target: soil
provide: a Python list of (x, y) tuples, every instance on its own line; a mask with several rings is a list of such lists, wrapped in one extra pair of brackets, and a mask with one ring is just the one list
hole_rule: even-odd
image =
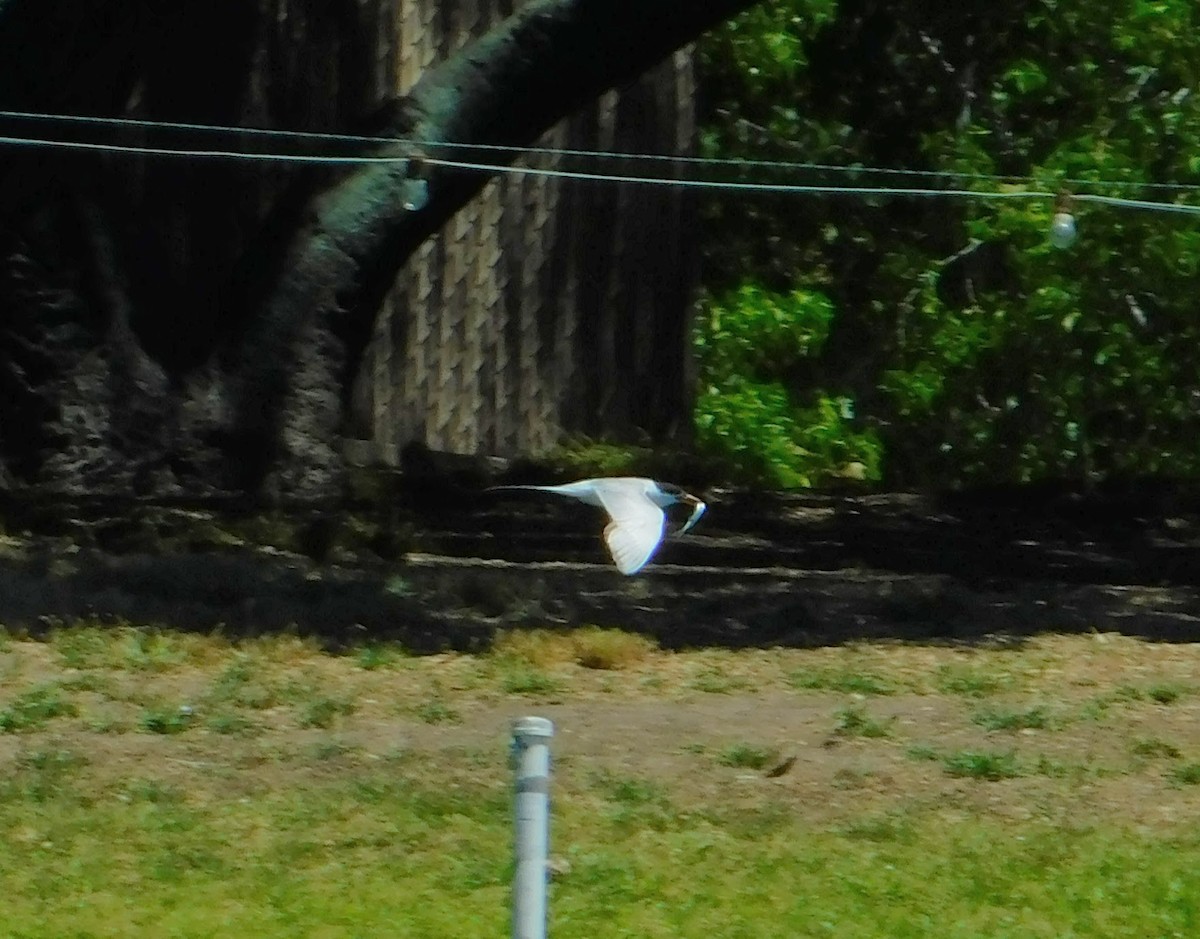
[[(533, 698), (500, 691), (502, 664), (471, 656), (436, 655), (371, 670), (309, 648), (270, 668), (268, 684), (303, 686), (355, 706), (326, 727), (303, 726), (298, 703), (281, 702), (247, 712), (255, 729), (247, 734), (216, 733), (205, 722), (218, 708), (202, 702), (227, 662), (178, 666), (152, 673), (113, 672), (103, 692), (77, 692), (81, 712), (29, 732), (0, 734), (0, 773), (7, 777), (31, 751), (70, 751), (87, 761), (80, 771), (101, 791), (143, 778), (181, 787), (191, 799), (216, 800), (348, 776), (389, 759), (403, 758), (410, 770), (458, 784), (508, 786), (505, 758), (511, 721), (532, 713), (554, 720), (555, 787), (567, 792), (589, 787), (599, 775), (655, 781), (680, 805), (769, 804), (800, 812), (815, 824), (841, 825), (928, 808), (1085, 826), (1118, 819), (1153, 832), (1200, 822), (1200, 799), (1178, 771), (1200, 759), (1200, 645), (1151, 643), (1099, 634), (1042, 638), (1017, 651), (899, 644), (840, 650), (753, 650), (735, 653), (655, 653), (627, 668), (609, 673), (565, 663), (546, 668), (561, 689)], [(50, 680), (66, 684), (95, 671), (64, 670), (49, 643), (19, 641), (4, 651), (8, 676), (1, 705), (22, 688)], [(817, 667), (887, 675), (897, 693), (870, 695), (792, 687), (786, 676)], [(950, 775), (940, 757), (966, 751), (1014, 755), (1019, 776), (994, 779)], [(196, 702), (197, 725), (177, 734), (148, 733), (136, 723), (146, 701)], [(974, 720), (984, 711), (1020, 711), (1043, 706), (1047, 727), (1014, 731), (987, 730)], [(999, 682), (981, 694), (937, 690), (937, 683), (958, 673)], [(849, 708), (884, 728), (885, 736), (869, 737), (838, 730)], [(734, 746), (766, 749), (770, 758), (758, 768), (725, 765)], [(442, 723), (421, 709), (436, 700)]]

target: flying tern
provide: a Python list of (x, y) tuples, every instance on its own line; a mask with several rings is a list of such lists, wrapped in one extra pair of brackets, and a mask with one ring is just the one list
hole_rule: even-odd
[(679, 503), (690, 505), (693, 512), (678, 533), (687, 532), (707, 509), (704, 502), (675, 485), (639, 477), (608, 477), (582, 480), (560, 485), (512, 485), (492, 487), (487, 491), (507, 491), (520, 490), (546, 492), (568, 497), (604, 509), (611, 518), (603, 533), (606, 544), (617, 567), (623, 574), (631, 575), (639, 571), (648, 563), (664, 538), (666, 517), (663, 508)]

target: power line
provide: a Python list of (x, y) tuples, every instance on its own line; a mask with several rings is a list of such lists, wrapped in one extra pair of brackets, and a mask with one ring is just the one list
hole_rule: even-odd
[[(60, 140), (43, 137), (0, 136), (0, 145), (152, 156), (240, 161), (339, 165), (402, 164), (417, 156), (428, 164), (467, 171), (718, 190), (783, 194), (842, 195), (873, 197), (926, 197), (992, 199), (1053, 199), (1058, 193), (1037, 189), (1015, 190), (991, 190), (950, 187), (828, 185), (646, 176), (476, 162), (429, 156), (427, 151), (439, 148), (514, 154), (581, 157), (598, 160), (652, 161), (732, 169), (765, 169), (903, 177), (958, 181), (966, 180), (1007, 185), (1033, 182), (1022, 177), (771, 160), (746, 160), (558, 148), (475, 144), (220, 125), (0, 110), (3, 119), (163, 131), (170, 130), (222, 135), (227, 138), (256, 136), (298, 142), (320, 142), (405, 148), (403, 155), (283, 153), (207, 148), (191, 148)], [(1131, 199), (1094, 193), (1073, 192), (1074, 200), (1118, 207), (1200, 215), (1200, 206), (1160, 201)], [(1199, 185), (1072, 179), (1062, 179), (1063, 185), (1134, 189), (1169, 189), (1181, 192), (1200, 191)]]
[(434, 165), (471, 171), (506, 172), (518, 174), (585, 180), (641, 184), (664, 184), (681, 187), (774, 193), (795, 193), (832, 195), (965, 197), (1009, 199), (1052, 198), (1057, 194), (1047, 191), (996, 191), (938, 188), (922, 188), (843, 186), (777, 183), (759, 183), (719, 180), (646, 177), (527, 167), (500, 167), (490, 164), (432, 158), (425, 158), (424, 162)]
[[(81, 125), (182, 131), (220, 134), (228, 137), (257, 136), (296, 141), (317, 141), (362, 145), (457, 149), (514, 154), (584, 157), (596, 159), (667, 162), (675, 164), (833, 172), (854, 175), (888, 175), (943, 179), (967, 179), (1007, 184), (1028, 183), (1030, 178), (1010, 175), (865, 166), (796, 161), (721, 158), (579, 149), (439, 141), (397, 137), (343, 134), (197, 123), (0, 110), (0, 118)], [(1123, 180), (1101, 180), (1067, 177), (1059, 181), (1070, 186), (1139, 189), (1169, 189), (1179, 191), (1200, 191), (1200, 184), (1158, 183)], [(194, 151), (222, 155), (244, 151)]]
[[(868, 196), (929, 196), (1021, 199), (1054, 197), (1054, 193), (1046, 191), (995, 191), (951, 189), (890, 187), (835, 186), (779, 183), (762, 183), (701, 179), (680, 179), (599, 173), (450, 160), (423, 156), (422, 161), (430, 165), (461, 170), (594, 181), (777, 193), (834, 194)], [(409, 156), (347, 156), (265, 153), (204, 149), (172, 148), (0, 136), (0, 145), (27, 146), (82, 151), (210, 159), (333, 164), (408, 163)]]
[(81, 141), (66, 141), (42, 138), (32, 138), (0, 136), (0, 145), (40, 147), (78, 151), (104, 152), (133, 155), (186, 157), (200, 159), (223, 159), (268, 162), (343, 164), (400, 163), (408, 162), (409, 156), (377, 156), (365, 155), (343, 156), (303, 154), (260, 153), (247, 151), (154, 147), (141, 145), (123, 145)]
[[(726, 167), (830, 171), (858, 175), (889, 175), (947, 179), (977, 179), (1009, 184), (1024, 181), (1021, 177), (990, 174), (887, 168), (793, 161), (701, 157), (685, 155), (638, 153), (613, 151), (422, 140), (384, 136), (369, 136), (180, 122), (9, 111), (0, 110), (0, 118), (99, 126), (168, 130), (222, 134), (228, 136), (260, 136), (297, 141), (320, 141), (339, 143), (430, 148), (463, 149), (475, 151), (593, 158), (607, 160), (666, 162), (682, 165), (701, 165)], [(1116, 183), (1121, 186), (1136, 186), (1132, 183)]]

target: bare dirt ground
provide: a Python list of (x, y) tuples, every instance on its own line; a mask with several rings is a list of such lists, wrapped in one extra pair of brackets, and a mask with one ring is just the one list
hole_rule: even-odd
[(651, 650), (611, 671), (582, 667), (560, 650), (369, 659), (366, 653), (332, 656), (301, 640), (278, 639), (237, 647), (203, 637), (168, 638), (133, 657), (119, 645), (82, 654), (63, 641), (11, 640), (0, 649), (0, 714), (15, 713), (24, 694), (49, 687), (71, 704), (70, 712), (0, 735), (0, 775), (8, 776), (34, 752), (70, 752), (82, 760), (80, 772), (100, 790), (146, 779), (180, 787), (200, 801), (344, 777), (391, 758), (452, 786), (467, 781), (507, 787), (506, 749), (512, 719), (534, 713), (555, 721), (556, 786), (565, 791), (590, 785), (599, 776), (654, 781), (682, 805), (739, 802), (780, 804), (826, 825), (925, 807), (1082, 826), (1119, 818), (1150, 831), (1200, 822), (1200, 645), (1153, 643), (1112, 635), (1047, 636), (996, 649), (893, 643), (804, 650), (672, 653)]

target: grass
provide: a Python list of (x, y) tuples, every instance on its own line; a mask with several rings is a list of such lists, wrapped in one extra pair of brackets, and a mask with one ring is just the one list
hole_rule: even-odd
[(500, 678), (500, 688), (504, 693), (543, 697), (558, 695), (567, 687), (566, 681), (556, 673), (569, 666), (598, 671), (614, 671), (636, 668), (656, 650), (656, 642), (643, 636), (619, 630), (590, 626), (572, 630), (514, 630), (497, 632), (489, 657)]
[(386, 644), (368, 643), (357, 650), (354, 656), (354, 660), (357, 666), (365, 670), (371, 670), (389, 667), (405, 657), (402, 649), (396, 646)]
[(139, 721), (139, 727), (143, 732), (158, 734), (177, 734), (183, 732), (193, 725), (194, 719), (194, 712), (188, 706), (158, 706), (146, 710), (142, 715)]
[(503, 693), (534, 696), (545, 696), (557, 694), (564, 688), (563, 683), (545, 671), (525, 666), (517, 666), (506, 671), (501, 681), (501, 689)]
[(1175, 703), (1188, 691), (1184, 686), (1174, 683), (1155, 684), (1148, 688), (1146, 693), (1149, 698), (1159, 704), (1167, 705)]
[(500, 659), (515, 661), (543, 669), (569, 663), (596, 670), (613, 670), (631, 668), (646, 660), (658, 646), (651, 638), (617, 629), (608, 629), (595, 626), (586, 626), (571, 630), (516, 630), (500, 631), (494, 639), (492, 653)]
[(1020, 776), (1022, 772), (1018, 765), (1014, 752), (962, 750), (946, 754), (940, 758), (946, 774), (957, 777), (966, 777), (993, 781)]
[(717, 754), (717, 762), (721, 765), (736, 768), (759, 770), (764, 769), (776, 759), (779, 753), (776, 749), (743, 743), (736, 743), (726, 747)]
[(299, 726), (303, 728), (320, 728), (327, 729), (333, 726), (338, 717), (354, 713), (355, 703), (342, 697), (326, 695), (317, 693), (306, 696), (300, 708), (298, 719)]
[(1006, 678), (1002, 673), (998, 673), (986, 666), (953, 663), (939, 666), (935, 676), (935, 686), (940, 693), (974, 697), (981, 697), (993, 694), (1005, 686)]
[(31, 731), (39, 728), (55, 718), (75, 715), (78, 711), (76, 705), (63, 696), (61, 688), (54, 684), (37, 686), (19, 695), (7, 706), (0, 710), (0, 732), (11, 733)]
[(460, 712), (443, 700), (435, 698), (418, 704), (414, 711), (415, 715), (426, 723), (431, 724), (458, 723), (462, 720)]
[(863, 672), (843, 668), (811, 667), (793, 671), (789, 674), (788, 679), (793, 688), (805, 690), (834, 691), (839, 693), (865, 695), (890, 695), (898, 690), (895, 684), (879, 675), (871, 672)]
[(1200, 763), (1192, 762), (1173, 769), (1170, 774), (1171, 778), (1176, 782), (1185, 785), (1195, 785), (1200, 784)]
[(1050, 719), (1046, 708), (1041, 705), (1026, 709), (989, 708), (978, 711), (972, 717), (973, 722), (990, 731), (1018, 731), (1026, 729), (1045, 729), (1050, 726)]
[(1147, 758), (1160, 758), (1177, 759), (1182, 756), (1182, 752), (1177, 746), (1158, 738), (1139, 738), (1132, 743), (1130, 749), (1134, 755)]
[(687, 684), (690, 689), (707, 694), (729, 694), (750, 687), (750, 682), (745, 676), (729, 673), (718, 665), (706, 664), (699, 669), (692, 675)]
[[(674, 654), (610, 631), (507, 636), (483, 656), (404, 656), (384, 645), (329, 655), (295, 636), (239, 642), (129, 627), (62, 627), (46, 643), (11, 637), (5, 646), (0, 711), (13, 725), (0, 742), (0, 879), (5, 935), (34, 939), (64, 936), (461, 936), (470, 939), (507, 933), (512, 856), (507, 724), (536, 698), (556, 697), (552, 852), (563, 860), (551, 891), (550, 934), (563, 939), (599, 936), (687, 939), (815, 936), (889, 938), (1195, 935), (1200, 921), (1200, 830), (1194, 787), (1200, 784), (1200, 733), (1187, 721), (1200, 647), (1077, 637), (1031, 640), (1021, 651), (972, 651), (901, 645)], [(775, 779), (765, 776), (779, 754), (762, 739), (787, 739), (796, 765)], [(1091, 707), (1104, 724), (1076, 719)]]
[(881, 738), (889, 736), (891, 732), (891, 721), (880, 721), (870, 716), (862, 706), (842, 708), (837, 714), (837, 721), (834, 732), (840, 736), (849, 737)]

